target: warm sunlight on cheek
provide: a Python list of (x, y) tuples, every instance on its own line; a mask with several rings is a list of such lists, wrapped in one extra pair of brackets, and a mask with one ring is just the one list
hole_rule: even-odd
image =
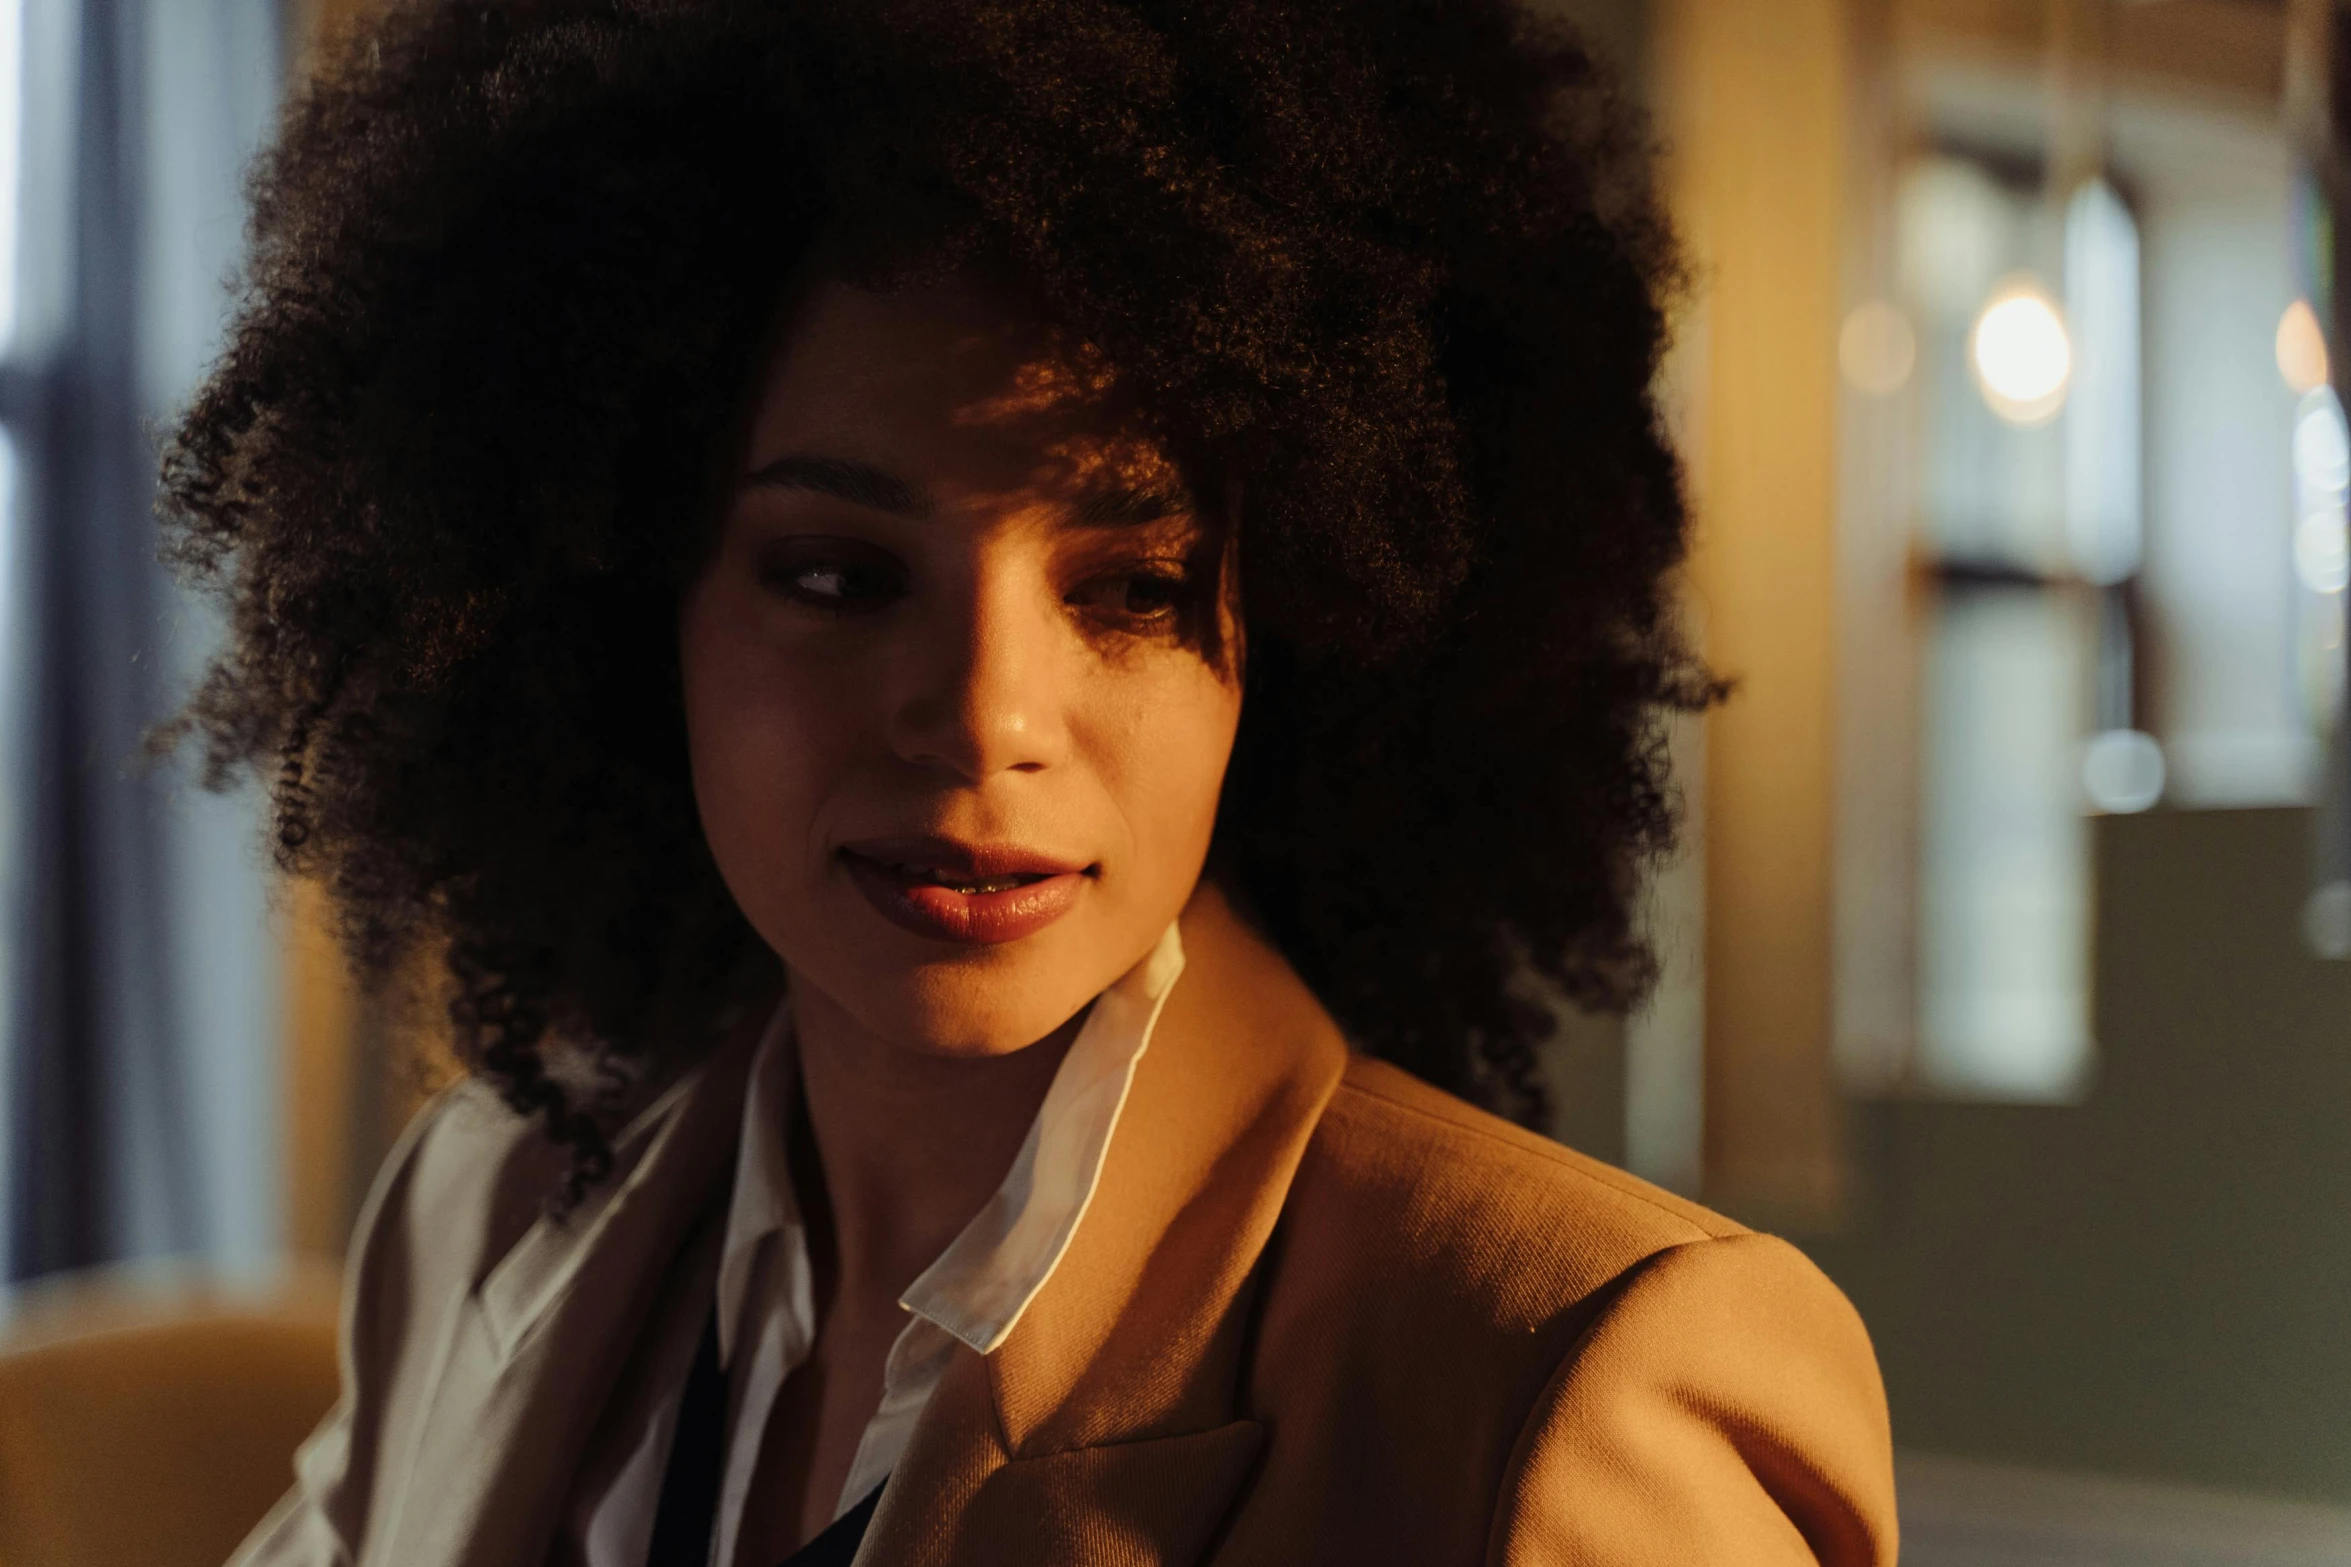
[[(741, 909), (802, 984), (814, 984), (879, 1034), (930, 1052), (995, 1055), (1041, 1039), (1141, 956), (1189, 898), (1207, 854), (1240, 710), (1240, 682), (1187, 644), (1095, 633), (1039, 582), (1023, 593), (996, 587), (995, 649), (976, 659), (956, 653), (958, 613), (926, 614), (920, 603), (865, 624), (812, 621), (777, 606), (744, 566), (722, 563), (683, 606), (681, 652), (694, 783), (707, 842)], [(1002, 942), (957, 942), (892, 923), (844, 866), (845, 852), (929, 835), (982, 845), (1019, 845), (1081, 869), (1068, 912), (1033, 932)], [(1000, 606), (1026, 600), (1022, 627)]]
[(982, 1056), (1017, 1051), (1051, 1034), (1152, 949), (1191, 896), (1205, 860), (1241, 705), (1228, 571), (1169, 455), (1117, 399), (1102, 364), (963, 290), (877, 294), (836, 287), (817, 290), (765, 380), (723, 540), (681, 607), (679, 650), (695, 794), (708, 847), (745, 917), (783, 961), (796, 995), (882, 1040), (919, 1052)]

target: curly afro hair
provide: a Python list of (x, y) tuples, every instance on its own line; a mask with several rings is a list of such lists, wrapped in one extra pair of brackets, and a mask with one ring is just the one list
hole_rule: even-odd
[(818, 254), (857, 282), (929, 265), (999, 270), (1118, 371), (1206, 496), (1237, 479), (1248, 683), (1210, 864), (1363, 1048), (1524, 1119), (1543, 1113), (1534, 1052), (1555, 1016), (1533, 975), (1587, 1007), (1625, 1006), (1651, 975), (1633, 908), (1643, 868), (1672, 837), (1662, 720), (1715, 690), (1673, 630), (1665, 580), (1685, 548), (1679, 475), (1651, 396), (1677, 264), (1648, 185), (1640, 127), (1572, 36), (1490, 0), (503, 0), (400, 5), (338, 46), (254, 175), (254, 254), (227, 347), (166, 451), (163, 505), (174, 559), (227, 602), (233, 633), (177, 727), (201, 737), (216, 784), (250, 768), (272, 780), (278, 861), (331, 886), (354, 962), (378, 977), (420, 952), (446, 961), (457, 1054), (572, 1151), (574, 1193), (609, 1166), (604, 1138), (631, 1085), (705, 1047), (724, 996), (768, 956), (725, 892), (697, 824), (684, 740), (674, 616), (713, 523), (720, 456), (739, 427), (786, 280)]

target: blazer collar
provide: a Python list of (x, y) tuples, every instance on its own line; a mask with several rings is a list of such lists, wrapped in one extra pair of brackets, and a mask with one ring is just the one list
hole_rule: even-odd
[[(1172, 1567), (1195, 1560), (1255, 1461), (1261, 1431), (1238, 1411), (1248, 1286), (1312, 1131), (1345, 1066), (1346, 1045), (1294, 971), (1205, 883), (1180, 920), (1185, 960), (1113, 1134), (1097, 1193), (1053, 1275), (1000, 1346), (986, 1358), (959, 1346), (892, 1477), (857, 1560), (894, 1567), (1114, 1561)], [(542, 1558), (590, 1433), (668, 1278), (690, 1251), (715, 1268), (714, 1211), (736, 1145), (745, 1081), (760, 1029), (750, 1022), (639, 1117), (621, 1144), (641, 1151), (606, 1195), (563, 1220), (542, 1218), (490, 1269), (440, 1344), (400, 1510), (375, 1561), (410, 1567), (494, 1567)]]
[(1111, 1144), (1097, 1197), (1056, 1271), (1007, 1340), (985, 1360), (964, 1351), (937, 1389), (879, 1507), (858, 1561), (897, 1567), (1113, 1561), (1175, 1565), (1196, 1558), (1253, 1464), (1261, 1432), (1238, 1411), (1248, 1286), (1311, 1134), (1346, 1065), (1346, 1047), (1334, 1024), (1282, 958), (1240, 921), (1216, 889), (1205, 884), (1181, 920), (1186, 969), (1171, 993)]

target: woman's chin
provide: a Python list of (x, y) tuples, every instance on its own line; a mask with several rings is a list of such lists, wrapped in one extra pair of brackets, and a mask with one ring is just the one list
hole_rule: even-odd
[(1067, 1010), (1041, 1010), (1032, 1005), (1008, 1004), (1000, 1008), (941, 1010), (915, 1009), (900, 1028), (874, 1030), (877, 1035), (912, 1053), (941, 1059), (977, 1061), (1010, 1057), (1051, 1038), (1085, 1009), (1083, 1002)]
[(778, 920), (767, 933), (771, 947), (784, 954), (797, 1009), (811, 1023), (827, 1011), (857, 1034), (929, 1057), (979, 1060), (1014, 1055), (1053, 1036), (1134, 963), (1139, 939), (1095, 908), (1083, 908), (1024, 939), (984, 945), (923, 940), (884, 921), (857, 899), (829, 906), (827, 919)]
[(999, 948), (986, 961), (929, 963), (862, 971), (844, 982), (825, 985), (823, 999), (808, 996), (811, 983), (823, 983), (804, 971), (795, 975), (800, 1007), (839, 1007), (868, 1038), (923, 1056), (977, 1061), (1014, 1055), (1053, 1036), (1087, 1007), (1091, 998), (1118, 976), (1074, 975), (1062, 960), (1027, 962)]

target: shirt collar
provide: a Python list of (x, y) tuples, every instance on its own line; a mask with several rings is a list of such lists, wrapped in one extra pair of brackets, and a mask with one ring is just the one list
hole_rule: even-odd
[[(1057, 1072), (1004, 1181), (976, 1216), (902, 1296), (899, 1304), (984, 1355), (998, 1348), (1051, 1277), (1093, 1199), (1113, 1132), (1165, 1001), (1185, 965), (1181, 938), (1172, 922), (1149, 953), (1098, 996)], [(806, 1244), (788, 1167), (785, 1138), (795, 1067), (788, 1003), (780, 1003), (757, 1048), (744, 1101), (741, 1136), (717, 1287), (721, 1354), (730, 1361), (762, 1243), (774, 1235), (798, 1249)]]
[(1053, 1274), (1095, 1194), (1110, 1139), (1168, 993), (1185, 966), (1181, 940), (1172, 922), (1151, 952), (1100, 995), (1058, 1070), (1006, 1179), (972, 1221), (901, 1297), (901, 1304), (985, 1356), (997, 1349)]

